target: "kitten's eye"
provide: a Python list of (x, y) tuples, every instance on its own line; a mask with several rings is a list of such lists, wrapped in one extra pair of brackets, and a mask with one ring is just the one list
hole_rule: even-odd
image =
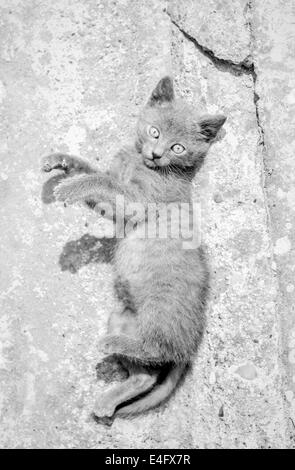
[(155, 127), (154, 126), (150, 126), (148, 131), (149, 135), (156, 139), (158, 139), (160, 134), (159, 130)]
[(183, 153), (185, 151), (185, 147), (183, 145), (179, 144), (175, 144), (170, 148), (172, 149), (174, 153), (179, 154)]

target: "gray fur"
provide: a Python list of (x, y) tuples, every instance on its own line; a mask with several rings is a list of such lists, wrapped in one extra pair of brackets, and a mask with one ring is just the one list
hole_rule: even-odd
[[(101, 346), (108, 355), (114, 355), (126, 362), (130, 373), (128, 385), (116, 387), (99, 398), (95, 412), (97, 416), (112, 416), (119, 405), (120, 414), (125, 415), (122, 403), (142, 392), (146, 385), (146, 393), (152, 389), (162, 367), (170, 363), (173, 380), (166, 379), (159, 391), (154, 393), (150, 402), (147, 394), (141, 406), (137, 400), (133, 409), (143, 411), (158, 404), (156, 397), (162, 402), (165, 394), (170, 394), (186, 366), (190, 363), (200, 343), (205, 323), (204, 309), (208, 284), (208, 271), (200, 248), (185, 250), (182, 245), (183, 239), (136, 238), (136, 230), (140, 230), (142, 220), (138, 220), (138, 227), (117, 243), (113, 261), (116, 278), (115, 287), (124, 307), (119, 314), (111, 313), (107, 337), (101, 339)], [(210, 146), (216, 139), (225, 120), (225, 116), (200, 116), (197, 110), (186, 102), (175, 99), (172, 79), (166, 77), (159, 82), (139, 118), (135, 145), (122, 149), (115, 157), (109, 173), (102, 173), (85, 164), (85, 175), (81, 175), (81, 160), (73, 161), (73, 157), (57, 154), (46, 157), (43, 166), (44, 171), (59, 168), (78, 175), (62, 181), (55, 189), (55, 199), (71, 203), (82, 200), (92, 202), (98, 212), (102, 202), (109, 202), (114, 205), (117, 194), (124, 195), (126, 202), (142, 202), (146, 208), (148, 203), (191, 202), (191, 181), (195, 173), (199, 169)], [(185, 149), (181, 155), (175, 153), (173, 149)], [(132, 405), (128, 404), (126, 414), (132, 413)], [(157, 138), (150, 135), (152, 125), (153, 133), (160, 133)]]

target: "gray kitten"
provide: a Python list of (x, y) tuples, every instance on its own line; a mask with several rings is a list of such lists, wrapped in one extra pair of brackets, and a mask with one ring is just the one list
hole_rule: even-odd
[[(205, 323), (204, 308), (206, 293), (208, 286), (208, 272), (200, 248), (183, 249), (183, 237), (173, 238), (170, 234), (165, 238), (155, 237), (151, 238), (143, 237), (139, 233), (146, 221), (149, 204), (187, 203), (191, 210), (191, 181), (195, 173), (199, 169), (210, 146), (218, 137), (218, 133), (227, 118), (221, 115), (210, 115), (200, 116), (195, 108), (185, 102), (175, 99), (172, 78), (164, 77), (157, 85), (138, 119), (136, 144), (122, 149), (115, 157), (111, 168), (106, 174), (98, 171), (82, 160), (68, 155), (54, 154), (43, 159), (43, 170), (63, 169), (71, 177), (62, 181), (55, 189), (54, 193), (57, 200), (71, 203), (84, 200), (98, 211), (107, 203), (115, 207), (117, 195), (122, 195), (126, 204), (134, 202), (142, 204), (145, 209), (133, 225), (133, 230), (126, 233), (124, 238), (118, 240), (114, 254), (113, 263), (116, 276), (115, 289), (122, 302), (122, 311), (110, 315), (107, 335), (101, 339), (100, 346), (107, 355), (117, 357), (129, 371), (129, 378), (98, 397), (94, 412), (98, 418), (129, 415), (148, 410), (158, 405), (170, 395), (195, 354), (201, 339)], [(173, 220), (169, 219), (169, 227), (173, 226)]]

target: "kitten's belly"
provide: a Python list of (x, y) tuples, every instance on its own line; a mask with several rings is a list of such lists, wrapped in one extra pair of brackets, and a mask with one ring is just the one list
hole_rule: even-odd
[(134, 232), (120, 242), (115, 255), (115, 268), (118, 275), (129, 284), (132, 289), (142, 288), (147, 289), (148, 285), (154, 285), (157, 281), (161, 282), (166, 278), (172, 275), (176, 278), (175, 273), (180, 275), (185, 278), (189, 273), (193, 273), (197, 278), (202, 275), (203, 267), (199, 255), (198, 250), (187, 250), (183, 249), (182, 241), (178, 239), (144, 239), (136, 238), (136, 232)]
[(147, 281), (147, 265), (151, 265), (153, 261), (153, 254), (155, 250), (155, 244), (158, 244), (157, 241), (145, 239), (137, 239), (134, 237), (128, 237), (121, 241), (116, 251), (115, 260), (115, 267), (118, 274), (125, 280), (132, 284), (137, 285), (143, 282)]

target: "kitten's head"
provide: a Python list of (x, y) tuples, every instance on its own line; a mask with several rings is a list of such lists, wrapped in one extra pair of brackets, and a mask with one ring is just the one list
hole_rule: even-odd
[(200, 115), (197, 109), (184, 101), (175, 99), (173, 87), (173, 80), (169, 77), (164, 77), (158, 84), (152, 93), (150, 98), (139, 117), (137, 129), (137, 148), (141, 153), (145, 164), (150, 168), (165, 167), (185, 169), (198, 169), (201, 165), (204, 158), (211, 144), (218, 139), (218, 134), (226, 119), (223, 115)]

